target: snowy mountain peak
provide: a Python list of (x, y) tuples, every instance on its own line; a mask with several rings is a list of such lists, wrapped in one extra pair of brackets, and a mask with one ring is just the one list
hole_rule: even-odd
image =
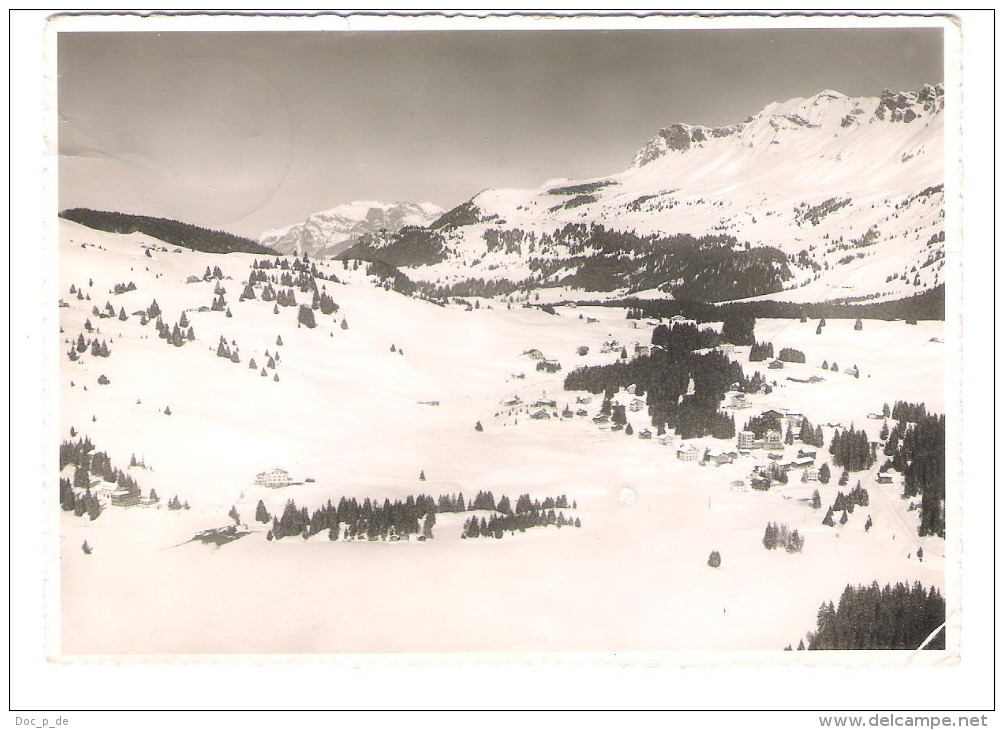
[(259, 236), (259, 242), (284, 254), (302, 254), (327, 256), (334, 255), (351, 246), (364, 235), (384, 231), (394, 233), (406, 226), (425, 226), (443, 213), (443, 209), (430, 202), (401, 201), (390, 203), (378, 201), (364, 200), (346, 203), (313, 214), (301, 223), (269, 230)]
[(778, 136), (805, 128), (820, 129), (837, 134), (846, 129), (861, 123), (884, 122), (911, 122), (923, 116), (938, 114), (943, 108), (944, 88), (940, 85), (924, 85), (919, 92), (896, 92), (884, 90), (880, 97), (865, 97), (853, 98), (832, 90), (824, 90), (808, 98), (797, 98), (769, 104), (758, 113), (737, 124), (721, 127), (710, 127), (680, 123), (675, 123), (663, 128), (635, 154), (631, 166), (635, 168), (642, 167), (672, 152), (686, 152), (692, 148), (713, 145), (726, 138), (738, 138), (746, 147), (774, 143)]

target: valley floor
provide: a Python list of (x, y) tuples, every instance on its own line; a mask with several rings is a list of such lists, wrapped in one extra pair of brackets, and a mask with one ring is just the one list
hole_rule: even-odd
[[(491, 302), (473, 310), (444, 308), (384, 290), (335, 262), (319, 265), (348, 284), (325, 283), (340, 309), (310, 329), (297, 327), (295, 307), (279, 309), (259, 300), (237, 301), (254, 257), (142, 248), (156, 242), (142, 236), (104, 234), (63, 222), (59, 295), (69, 306), (60, 309), (59, 433), (66, 440), (72, 427), (124, 469), (133, 454), (150, 468), (128, 468), (145, 495), (154, 488), (161, 499), (157, 506), (106, 507), (97, 520), (60, 513), (60, 614), (55, 652), (66, 655), (151, 654), (781, 650), (813, 629), (820, 602), (837, 599), (846, 583), (918, 581), (945, 590), (944, 540), (917, 537), (918, 513), (899, 497), (901, 483), (876, 484), (876, 470), (853, 474), (850, 485), (800, 483), (764, 492), (736, 491), (729, 484), (747, 477), (758, 455), (718, 467), (679, 462), (674, 448), (636, 436), (649, 423), (644, 410), (629, 413), (635, 437), (596, 426), (589, 417), (531, 419), (524, 407), (540, 398), (597, 414), (600, 398), (579, 406), (561, 382), (576, 365), (613, 362), (621, 351), (602, 352), (604, 342), (650, 344), (652, 326), (610, 308), (560, 307), (558, 315)], [(760, 320), (756, 339), (804, 350), (808, 362), (775, 372), (747, 361), (747, 347), (734, 354), (748, 371), (757, 366), (779, 386), (735, 415), (737, 426), (765, 408), (789, 408), (817, 422), (864, 426), (875, 439), (882, 422), (865, 416), (897, 400), (926, 403), (929, 411), (944, 412), (944, 323), (865, 322), (861, 332), (848, 320), (831, 320), (817, 337), (815, 321)], [(567, 495), (582, 528), (536, 528), (501, 539), (460, 540), (465, 514), (439, 513), (432, 541), (331, 543), (324, 534), (270, 541), (253, 517), (259, 499), (276, 515), (290, 498), (311, 510), (343, 496), (380, 499), (462, 492), (469, 502), (481, 489), (515, 498)], [(166, 343), (132, 314), (156, 299), (169, 325), (186, 310), (197, 339), (178, 348)], [(837, 529), (820, 524), (827, 505), (860, 478), (872, 501)], [(766, 551), (760, 542), (767, 522), (784, 522), (806, 536), (802, 554)], [(89, 318), (108, 342), (110, 356), (68, 361), (66, 351)], [(220, 547), (189, 541), (198, 531), (228, 525), (232, 505), (253, 534)], [(190, 275), (201, 277), (207, 265), (222, 268), (231, 316), (195, 310), (212, 302), (214, 282), (185, 283)], [(276, 490), (252, 485), (255, 474), (272, 466), (287, 469), (298, 484)], [(535, 347), (563, 365), (558, 373), (539, 372), (525, 352)], [(125, 321), (91, 314), (107, 300), (130, 315)], [(220, 336), (240, 352), (240, 364), (215, 356)], [(110, 295), (114, 283), (135, 281), (136, 291)], [(176, 495), (192, 509), (168, 511), (165, 501)], [(263, 378), (259, 372), (278, 349), (281, 357)], [(706, 566), (711, 550), (721, 552), (721, 568)], [(824, 507), (813, 511), (808, 501), (817, 487)], [(840, 372), (821, 371), (822, 360), (839, 362)], [(90, 302), (68, 294), (71, 284), (90, 295)], [(789, 382), (815, 374), (826, 379), (816, 384)], [(698, 446), (725, 447), (730, 443), (700, 438)], [(854, 364), (861, 370), (857, 379), (842, 372)], [(516, 396), (524, 406), (501, 405)]]

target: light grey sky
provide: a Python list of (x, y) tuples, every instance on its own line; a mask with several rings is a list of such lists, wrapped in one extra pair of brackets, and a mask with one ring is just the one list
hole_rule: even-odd
[(448, 209), (487, 187), (534, 187), (553, 177), (598, 177), (625, 169), (635, 151), (661, 127), (677, 121), (716, 126), (740, 121), (773, 101), (810, 96), (827, 87), (852, 96), (875, 96), (884, 88), (906, 90), (943, 81), (941, 29), (857, 29), (839, 30), (479, 31), (459, 32), (59, 33), (59, 208), (82, 206), (170, 217), (254, 237), (269, 227), (297, 222), (314, 212), (357, 199), (432, 201)]

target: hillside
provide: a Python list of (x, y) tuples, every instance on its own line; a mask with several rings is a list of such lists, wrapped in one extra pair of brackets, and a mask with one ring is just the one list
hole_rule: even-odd
[(442, 293), (466, 295), (507, 293), (522, 287), (570, 287), (580, 299), (583, 292), (651, 293), (710, 302), (756, 297), (802, 302), (840, 301), (857, 302), (903, 298), (944, 283), (943, 90), (940, 85), (915, 92), (886, 92), (876, 98), (851, 98), (833, 91), (770, 105), (741, 123), (715, 128), (684, 124), (667, 125), (638, 150), (627, 170), (588, 181), (555, 180), (533, 190), (490, 189), (433, 221), (422, 235), (410, 232), (368, 234), (342, 256), (380, 259), (404, 267), (410, 278)]
[(259, 236), (258, 242), (283, 254), (298, 255), (305, 253), (312, 257), (333, 256), (351, 246), (366, 234), (375, 234), (381, 232), (395, 233), (407, 226), (422, 226), (428, 224), (445, 211), (431, 203), (417, 203), (409, 201), (390, 203), (374, 201), (356, 201), (313, 214), (303, 222), (267, 231)]
[(276, 251), (253, 241), (227, 232), (209, 229), (170, 219), (80, 208), (62, 210), (59, 217), (97, 230), (121, 234), (140, 233), (159, 239), (159, 243), (203, 252), (220, 254), (238, 252), (269, 255), (274, 255)]
[[(96, 519), (60, 510), (60, 635), (63, 654), (645, 651), (777, 650), (814, 625), (820, 602), (839, 596), (845, 585), (917, 580), (944, 590), (944, 540), (917, 534), (919, 514), (902, 498), (902, 477), (881, 484), (877, 465), (853, 473), (872, 498), (835, 528), (820, 522), (843, 485), (791, 482), (762, 492), (735, 489), (769, 459), (759, 451), (720, 466), (681, 462), (674, 443), (642, 437), (653, 421), (645, 406), (624, 413), (636, 435), (594, 422), (602, 410), (602, 395), (564, 389), (567, 375), (580, 367), (618, 364), (653, 342), (655, 322), (629, 319), (621, 307), (518, 307), (497, 301), (441, 306), (392, 290), (393, 270), (360, 262), (209, 254), (169, 245), (146, 234), (99, 232), (65, 219), (59, 222), (58, 430), (60, 441), (87, 437), (95, 446), (87, 487), (102, 504)], [(749, 361), (749, 346), (733, 349), (734, 367), (774, 379), (773, 391), (750, 393), (746, 411), (728, 411), (738, 425), (767, 408), (798, 412), (822, 427), (825, 442), (850, 423), (877, 439), (883, 421), (865, 417), (884, 403), (924, 401), (931, 412), (944, 412), (944, 322), (895, 322), (830, 319), (820, 335), (815, 321), (764, 318), (755, 324), (756, 340), (804, 351), (806, 363), (790, 362), (779, 372)], [(535, 499), (564, 495), (581, 527), (533, 527), (479, 540), (462, 536), (471, 518), (497, 518), (489, 507), (438, 513), (431, 540), (332, 539), (327, 529), (268, 539), (273, 523), (255, 521), (259, 500), (272, 518), (341, 503), (341, 497), (381, 505), (419, 495), (463, 495), (471, 504), (480, 492)], [(148, 504), (111, 505), (97, 465), (108, 460), (134, 480)], [(774, 520), (796, 528), (806, 541), (801, 554), (763, 549), (764, 525)], [(78, 482), (74, 465), (48, 471), (46, 509), (57, 510), (57, 478)], [(258, 472), (284, 468), (296, 483), (276, 488), (254, 483)], [(698, 450), (731, 448), (736, 441), (703, 436), (687, 440)], [(197, 535), (233, 535), (227, 544), (202, 544)], [(823, 510), (809, 506), (814, 488), (822, 494)], [(628, 405), (636, 394), (625, 388), (615, 396)], [(720, 552), (720, 568), (708, 567), (709, 552)], [(392, 632), (406, 616), (423, 618)]]

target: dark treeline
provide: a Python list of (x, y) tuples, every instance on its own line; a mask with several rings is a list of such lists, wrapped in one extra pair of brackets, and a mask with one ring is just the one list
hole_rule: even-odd
[(946, 429), (945, 415), (926, 414), (926, 407), (922, 404), (896, 403), (901, 415), (917, 418), (916, 422), (900, 421), (891, 429), (884, 453), (890, 457), (891, 466), (904, 475), (904, 499), (921, 495), (921, 522), (918, 533), (922, 536), (929, 535), (945, 536)]
[(384, 499), (383, 503), (367, 498), (360, 503), (354, 498), (341, 498), (336, 505), (329, 500), (326, 504), (310, 513), (306, 507), (298, 507), (293, 499), (288, 500), (281, 516), (273, 518), (272, 527), (267, 536), (269, 540), (292, 536), (309, 537), (326, 530), (330, 540), (390, 540), (408, 539), (411, 534), (419, 534), (419, 539), (433, 538), (432, 529), (435, 524), (436, 501), (432, 496), (420, 494), (416, 497), (409, 495), (404, 501)]
[(709, 303), (710, 297), (694, 297), (692, 301), (674, 299), (658, 300), (642, 300), (631, 298), (619, 300), (589, 301), (577, 301), (579, 305), (637, 308), (645, 318), (667, 318), (678, 314), (701, 322), (722, 321), (727, 312), (740, 313), (759, 318), (799, 319), (803, 317), (816, 318), (849, 319), (855, 318), (889, 320), (945, 320), (945, 289), (943, 284), (924, 292), (906, 298), (882, 302), (859, 304), (827, 303), (797, 303), (774, 301), (731, 302), (724, 304)]
[[(697, 237), (686, 234), (669, 236), (645, 235), (608, 229), (601, 225), (570, 223), (540, 236), (515, 229), (487, 233), (483, 236), (490, 250), (504, 249), (527, 263), (533, 275), (520, 284), (527, 286), (544, 284), (570, 286), (596, 291), (608, 291), (627, 286), (637, 290), (659, 287), (679, 298), (717, 300), (777, 292), (791, 275), (787, 259), (780, 250), (768, 247), (749, 249), (739, 246), (733, 237), (720, 235)], [(445, 214), (428, 228), (405, 227), (396, 233), (383, 232), (366, 235), (338, 258), (378, 261), (395, 266), (413, 266), (438, 263), (446, 257), (445, 238), (441, 232), (474, 221), (488, 221), (497, 216), (485, 218), (474, 204), (464, 204)], [(458, 289), (451, 294), (461, 295)]]
[(581, 527), (581, 522), (579, 518), (572, 519), (565, 517), (563, 512), (557, 512), (553, 509), (545, 510), (539, 509), (504, 515), (492, 514), (488, 518), (473, 516), (464, 522), (461, 539), (484, 537), (493, 537), (500, 540), (507, 532), (513, 536), (516, 531), (523, 532), (534, 527), (554, 525), (559, 528), (567, 526)]
[(442, 234), (437, 231), (419, 227), (407, 226), (395, 233), (385, 231), (363, 234), (355, 244), (335, 257), (342, 260), (358, 260), (383, 263), (394, 267), (433, 264), (441, 262), (445, 256), (445, 240)]
[(96, 230), (124, 234), (139, 232), (175, 246), (203, 252), (220, 254), (238, 252), (275, 255), (275, 251), (252, 240), (223, 231), (204, 228), (170, 219), (80, 208), (63, 210), (59, 216)]
[(799, 363), (805, 363), (806, 360), (803, 352), (793, 348), (786, 348), (781, 349), (778, 355), (778, 359), (784, 362)]
[[(923, 402), (915, 404), (897, 400), (891, 410), (891, 417), (901, 422), (918, 422), (924, 419), (927, 415), (926, 406)], [(885, 415), (885, 408), (882, 413)]]
[(751, 362), (760, 362), (765, 361), (774, 357), (774, 350), (772, 342), (758, 343), (760, 342), (754, 342), (750, 349), (749, 360)]
[[(902, 582), (880, 588), (876, 581), (869, 586), (845, 587), (836, 609), (832, 601), (821, 605), (817, 615), (817, 631), (809, 635), (808, 650), (917, 650), (932, 632), (945, 622), (946, 608), (944, 598), (934, 586), (927, 591), (918, 581), (910, 587)], [(932, 650), (945, 650), (945, 629), (943, 628), (925, 648)]]
[[(700, 344), (699, 334), (693, 326), (678, 325), (671, 329), (665, 326), (657, 327), (653, 334), (653, 346), (651, 354), (600, 366), (578, 367), (567, 375), (564, 384), (565, 390), (584, 390), (596, 394), (605, 393), (604, 409), (608, 408), (607, 402), (618, 389), (634, 384), (647, 392), (648, 411), (654, 427), (661, 432), (673, 427), (683, 439), (709, 435), (719, 438), (732, 438), (735, 434), (734, 419), (729, 415), (718, 411), (725, 392), (734, 384), (752, 393), (753, 381), (744, 375), (741, 366), (718, 351), (702, 354), (694, 353), (689, 349)], [(693, 393), (687, 393), (692, 381)]]

